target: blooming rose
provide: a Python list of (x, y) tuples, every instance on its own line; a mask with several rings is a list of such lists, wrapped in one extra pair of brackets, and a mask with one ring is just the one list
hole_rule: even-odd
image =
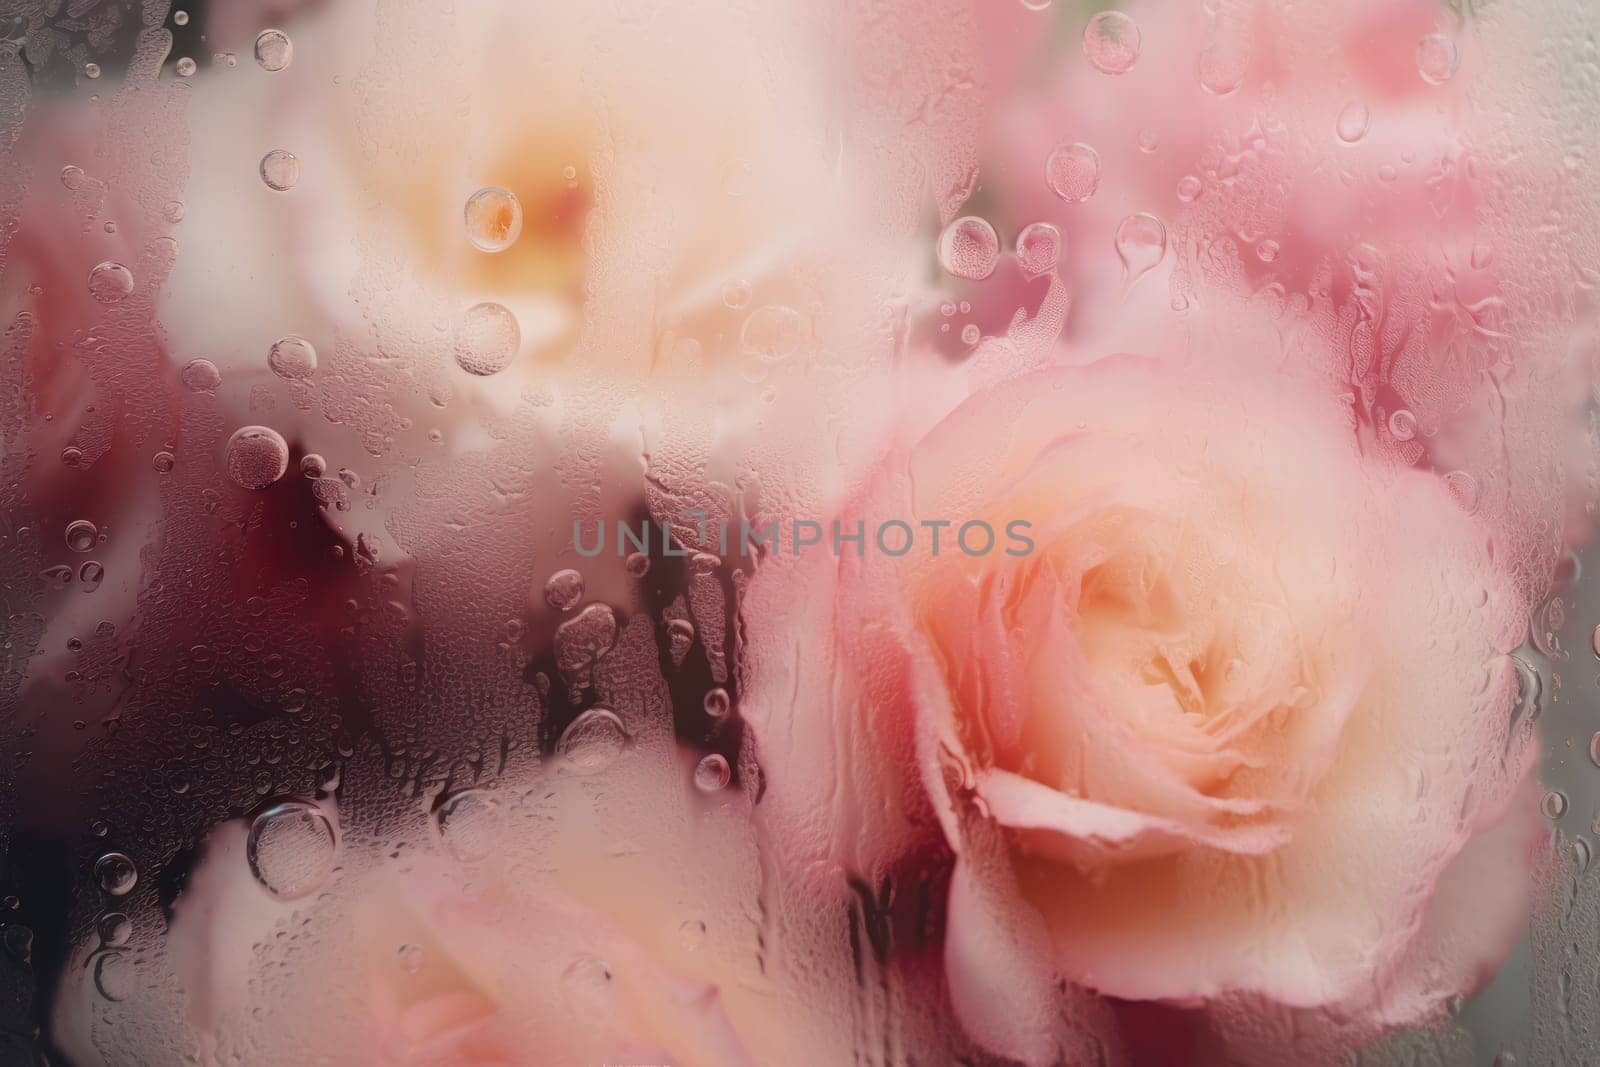
[[(1508, 652), (1519, 644), (1527, 617), (1484, 535), (1434, 476), (1362, 455), (1347, 412), (1286, 377), (1265, 383), (1201, 366), (1121, 356), (1018, 378), (977, 394), (918, 442), (889, 456), (849, 515), (953, 522), (936, 554), (925, 535), (908, 555), (846, 552), (839, 572), (837, 634), (863, 694), (856, 705), (881, 754), (909, 753), (957, 863), (949, 894), (946, 961), (955, 1009), (970, 1033), (999, 1050), (1035, 1063), (1054, 1054), (1023, 984), (1058, 976), (1118, 998), (1191, 1003), (1244, 995), (1293, 1009), (1322, 1008), (1370, 1023), (1414, 1022), (1483, 980), (1517, 936), (1535, 810), (1513, 801), (1533, 754), (1525, 731), (1513, 731), (1514, 671)], [(985, 552), (980, 520), (999, 532), (1017, 519), (1031, 523), (1032, 552), (1002, 538)]]

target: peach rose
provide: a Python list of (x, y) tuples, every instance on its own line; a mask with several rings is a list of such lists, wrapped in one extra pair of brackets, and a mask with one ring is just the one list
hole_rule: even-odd
[[(881, 754), (908, 753), (955, 858), (944, 955), (955, 1012), (985, 1045), (1033, 1063), (1054, 1055), (1046, 1011), (1053, 975), (1117, 998), (1196, 1004), (1246, 998), (1287, 1009), (1317, 1009), (1370, 1026), (1419, 1021), (1484, 979), (1512, 945), (1522, 919), (1535, 806), (1514, 800), (1534, 753), (1527, 722), (1514, 722), (1514, 650), (1527, 618), (1485, 535), (1434, 476), (1363, 454), (1348, 412), (1285, 376), (1265, 382), (1195, 365), (1122, 356), (1021, 377), (974, 396), (917, 443), (888, 457), (844, 524), (950, 520), (937, 554), (925, 527), (910, 554), (846, 550), (839, 568), (836, 632), (870, 744)], [(1003, 534), (1012, 522), (1031, 544)]]

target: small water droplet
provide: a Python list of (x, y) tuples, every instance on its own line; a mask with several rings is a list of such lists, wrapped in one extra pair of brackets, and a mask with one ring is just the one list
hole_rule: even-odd
[(642, 578), (647, 574), (650, 568), (650, 558), (642, 552), (631, 552), (624, 561), (624, 570), (629, 576), (637, 579)]
[(235, 483), (246, 489), (255, 490), (264, 489), (276, 482), (287, 470), (289, 451), (287, 443), (277, 431), (265, 426), (247, 426), (239, 429), (231, 436), (226, 446), (225, 463), (229, 475)]
[(1222, 44), (1213, 44), (1201, 53), (1198, 63), (1198, 75), (1203, 90), (1214, 96), (1226, 96), (1237, 90), (1243, 82), (1248, 60), (1242, 50)]
[(1348, 144), (1358, 143), (1367, 133), (1370, 120), (1370, 113), (1366, 104), (1359, 101), (1350, 101), (1343, 106), (1336, 119), (1336, 132), (1340, 140)]
[(190, 361), (180, 373), (180, 380), (187, 389), (194, 392), (208, 392), (217, 388), (221, 383), (222, 378), (219, 370), (211, 360), (199, 358)]
[(1176, 194), (1179, 200), (1185, 203), (1191, 203), (1200, 196), (1203, 186), (1201, 179), (1194, 175), (1186, 175), (1179, 179), (1176, 188)]
[(183, 10), (178, 10), (173, 13), (173, 20), (176, 26), (186, 26), (189, 21), (189, 16), (187, 12)]
[(318, 454), (308, 453), (302, 457), (299, 467), (301, 474), (305, 477), (311, 479), (319, 479), (325, 475), (327, 467), (326, 460)]
[(257, 62), (263, 69), (274, 72), (283, 70), (291, 64), (293, 57), (293, 44), (288, 35), (282, 30), (271, 28), (262, 31), (255, 39), (254, 52)]
[(467, 201), (464, 210), (464, 220), (468, 239), (474, 248), (489, 253), (498, 253), (510, 247), (520, 236), (523, 223), (523, 211), (519, 199), (510, 191), (497, 187), (485, 187), (472, 194)]
[(1399, 408), (1391, 413), (1388, 420), (1388, 426), (1391, 434), (1396, 440), (1404, 442), (1412, 440), (1415, 436), (1418, 428), (1416, 416), (1406, 408)]
[(1139, 27), (1131, 17), (1120, 11), (1109, 10), (1098, 13), (1089, 20), (1084, 31), (1082, 44), (1084, 53), (1093, 67), (1102, 73), (1110, 75), (1119, 75), (1131, 70), (1140, 56), (1142, 37)]
[(126, 999), (134, 990), (136, 982), (128, 952), (117, 950), (103, 950), (94, 954), (93, 978), (96, 991), (106, 1000), (115, 1003)]
[(400, 946), (397, 952), (397, 958), (403, 970), (410, 974), (415, 974), (421, 969), (425, 961), (425, 951), (421, 946), (409, 943)]
[(84, 592), (93, 592), (98, 588), (104, 579), (105, 571), (103, 565), (96, 561), (91, 560), (83, 563), (80, 567), (78, 573), (79, 581)]
[(1147, 127), (1140, 130), (1137, 136), (1137, 143), (1140, 151), (1147, 154), (1153, 153), (1160, 147), (1160, 134), (1153, 128)]
[(718, 753), (711, 753), (701, 758), (695, 768), (693, 778), (695, 786), (703, 792), (714, 792), (725, 788), (731, 779), (731, 770), (726, 758)]
[(977, 344), (981, 338), (981, 330), (975, 323), (969, 323), (963, 326), (960, 336), (963, 343), (969, 347)]
[(1056, 196), (1069, 203), (1083, 202), (1093, 196), (1098, 187), (1101, 171), (1100, 157), (1095, 148), (1081, 142), (1058, 145), (1046, 160), (1046, 184)]
[(708, 690), (703, 699), (703, 707), (707, 715), (714, 719), (723, 719), (729, 714), (731, 707), (731, 698), (726, 689), (719, 687)]
[(77, 552), (88, 552), (93, 548), (97, 541), (99, 531), (95, 524), (89, 520), (79, 519), (71, 522), (65, 527), (65, 542), (71, 550)]
[(285, 149), (275, 148), (264, 155), (260, 163), (259, 170), (263, 182), (270, 188), (276, 191), (286, 191), (296, 186), (301, 174), (301, 165), (297, 156)]
[(621, 721), (613, 711), (600, 707), (594, 707), (583, 711), (562, 733), (556, 745), (557, 753), (571, 770), (586, 775), (603, 771), (613, 763), (627, 746), (628, 737)]
[(95, 879), (104, 892), (112, 896), (124, 896), (133, 889), (138, 879), (137, 869), (132, 859), (124, 853), (114, 851), (103, 854), (97, 861), (94, 868)]
[(336, 836), (332, 823), (320, 807), (301, 801), (286, 801), (272, 805), (252, 820), (246, 843), (246, 855), (250, 870), (256, 879), (271, 895), (281, 900), (299, 899), (319, 889), (332, 873), (336, 852)]
[(1159, 218), (1149, 213), (1137, 213), (1124, 219), (1117, 229), (1114, 240), (1116, 251), (1124, 266), (1126, 283), (1130, 286), (1159, 263), (1166, 251), (1166, 227)]
[(584, 579), (578, 571), (571, 569), (563, 569), (552, 574), (545, 584), (544, 595), (546, 602), (558, 611), (568, 611), (576, 607), (583, 597), (585, 589)]
[(106, 261), (98, 264), (90, 271), (88, 279), (88, 288), (93, 299), (102, 304), (113, 304), (125, 299), (134, 289), (134, 279), (131, 271), (125, 265), (112, 261)]
[(101, 68), (97, 63), (91, 62), (84, 63), (83, 72), (86, 77), (92, 80), (97, 79), (101, 76)]
[(1062, 238), (1058, 228), (1048, 222), (1035, 222), (1025, 227), (1017, 236), (1015, 244), (1018, 262), (1022, 270), (1029, 275), (1038, 275), (1054, 270), (1058, 264), (1062, 249)]
[(680, 942), (684, 949), (690, 951), (696, 951), (703, 946), (707, 933), (707, 925), (701, 920), (686, 920), (679, 925), (679, 936)]
[(152, 456), (152, 467), (159, 474), (168, 474), (175, 468), (175, 456), (169, 451), (159, 451)]
[(311, 377), (317, 368), (317, 354), (313, 345), (303, 337), (289, 335), (276, 340), (269, 349), (268, 364), (273, 373), (284, 379), (301, 380)]
[(951, 276), (971, 280), (980, 280), (991, 276), (997, 264), (1000, 250), (999, 238), (992, 225), (978, 216), (965, 216), (954, 220), (943, 230), (938, 242), (937, 256), (942, 267)]
[(1558, 819), (1565, 813), (1568, 807), (1568, 797), (1559, 790), (1550, 790), (1545, 793), (1541, 802), (1541, 810), (1546, 817), (1553, 820)]
[(520, 326), (516, 317), (507, 307), (495, 302), (483, 302), (470, 307), (461, 317), (455, 333), (455, 359), (461, 369), (474, 376), (489, 376), (505, 370), (516, 356), (521, 343)]
[(1415, 59), (1418, 71), (1423, 81), (1430, 85), (1439, 86), (1451, 79), (1457, 68), (1459, 57), (1457, 48), (1453, 40), (1443, 34), (1433, 33), (1422, 37), (1415, 50)]
[(736, 279), (728, 282), (722, 288), (722, 299), (725, 306), (730, 309), (735, 310), (741, 309), (747, 305), (751, 297), (751, 286), (742, 279)]

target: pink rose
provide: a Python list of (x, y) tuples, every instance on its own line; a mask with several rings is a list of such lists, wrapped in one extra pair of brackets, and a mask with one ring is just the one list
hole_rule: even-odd
[[(1051, 1059), (1052, 975), (1117, 998), (1196, 1004), (1245, 998), (1288, 1009), (1320, 1009), (1364, 1027), (1419, 1021), (1486, 978), (1518, 935), (1537, 811), (1517, 794), (1534, 753), (1527, 722), (1512, 722), (1516, 683), (1509, 651), (1518, 646), (1527, 616), (1486, 537), (1434, 476), (1361, 454), (1347, 411), (1286, 376), (1268, 382), (1194, 365), (1122, 357), (1020, 377), (972, 397), (922, 439), (887, 456), (844, 524), (950, 520), (937, 554), (925, 528), (908, 555), (846, 551), (838, 569), (836, 633), (863, 750), (911, 762), (879, 773), (921, 786), (955, 857), (944, 951), (950, 990), (960, 1022), (984, 1044), (1032, 1063)], [(862, 838), (894, 841), (888, 818), (870, 820)], [(1003, 532), (1020, 519), (1032, 549)]]

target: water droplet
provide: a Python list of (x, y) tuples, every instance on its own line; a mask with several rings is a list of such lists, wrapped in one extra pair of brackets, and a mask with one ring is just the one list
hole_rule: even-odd
[(581, 601), (585, 591), (584, 579), (578, 571), (571, 569), (564, 569), (553, 574), (547, 581), (544, 588), (544, 598), (549, 605), (559, 611), (570, 611)]
[(624, 570), (631, 578), (643, 578), (648, 572), (650, 568), (650, 558), (642, 552), (631, 552), (624, 561)]
[(268, 351), (268, 367), (281, 378), (292, 380), (300, 380), (312, 377), (317, 367), (317, 354), (313, 345), (307, 339), (294, 335), (289, 335), (276, 340)]
[(1030, 11), (1041, 12), (1049, 9), (1054, 0), (1019, 0), (1022, 7)]
[(1198, 198), (1202, 190), (1203, 186), (1200, 178), (1194, 175), (1186, 175), (1177, 182), (1176, 193), (1179, 200), (1188, 204)]
[(101, 68), (97, 63), (91, 62), (84, 63), (83, 71), (86, 77), (92, 80), (97, 79), (101, 76)]
[(1141, 152), (1148, 154), (1155, 152), (1159, 148), (1160, 142), (1159, 133), (1153, 128), (1147, 127), (1140, 130), (1137, 136), (1137, 143)]
[(125, 299), (134, 289), (134, 279), (132, 273), (125, 265), (112, 261), (98, 263), (90, 272), (88, 278), (88, 288), (93, 299), (102, 304), (113, 304)]
[(968, 346), (973, 346), (977, 344), (981, 338), (981, 330), (975, 323), (969, 323), (963, 326), (960, 336), (963, 343)]
[(182, 57), (176, 61), (175, 68), (175, 72), (179, 77), (186, 78), (191, 76), (196, 73), (197, 67), (195, 60), (189, 57)]
[(731, 707), (731, 699), (726, 689), (719, 687), (708, 690), (703, 699), (703, 707), (707, 715), (715, 719), (725, 718), (729, 714)]
[(95, 879), (104, 892), (112, 896), (123, 896), (132, 890), (137, 882), (138, 876), (137, 868), (131, 858), (122, 852), (109, 852), (98, 858), (94, 868)]
[(409, 974), (415, 974), (421, 969), (425, 960), (425, 951), (421, 946), (409, 943), (400, 946), (397, 951), (397, 958), (402, 969)]
[(455, 359), (461, 369), (474, 376), (489, 376), (505, 370), (517, 355), (521, 340), (519, 323), (514, 314), (502, 304), (484, 301), (471, 307), (460, 317), (455, 336)]
[(295, 900), (316, 891), (332, 873), (336, 852), (336, 836), (332, 824), (320, 807), (300, 801), (286, 801), (267, 808), (253, 819), (246, 842), (246, 856), (252, 874), (269, 893), (281, 900)]
[(467, 201), (464, 210), (464, 219), (468, 241), (478, 250), (490, 253), (498, 253), (510, 247), (519, 237), (523, 223), (523, 211), (519, 200), (511, 191), (496, 187), (485, 187), (472, 194)]
[(96, 561), (91, 560), (83, 563), (79, 568), (78, 577), (84, 592), (92, 592), (97, 589), (103, 580), (105, 572), (103, 565)]
[(97, 541), (99, 531), (95, 524), (88, 520), (81, 519), (72, 521), (66, 526), (65, 533), (66, 543), (71, 550), (77, 552), (88, 552), (93, 548)]
[(1541, 802), (1541, 810), (1546, 817), (1553, 820), (1558, 819), (1565, 813), (1568, 807), (1568, 799), (1564, 793), (1559, 790), (1550, 790), (1545, 793)]
[(1222, 44), (1213, 44), (1201, 53), (1198, 63), (1198, 74), (1202, 89), (1213, 96), (1225, 96), (1237, 90), (1243, 81), (1247, 66), (1247, 57), (1240, 49)]
[(1280, 253), (1280, 247), (1278, 243), (1270, 239), (1264, 239), (1256, 245), (1256, 254), (1263, 263), (1272, 263), (1277, 259)]
[(136, 984), (132, 965), (127, 952), (116, 950), (104, 950), (94, 954), (93, 979), (96, 990), (106, 1001), (119, 1002), (125, 999), (134, 991)]
[(1519, 1061), (1514, 1052), (1508, 1049), (1504, 1049), (1497, 1054), (1493, 1061), (1493, 1067), (1517, 1067)]
[(262, 158), (259, 169), (262, 180), (270, 188), (276, 191), (285, 191), (293, 187), (298, 182), (301, 172), (301, 164), (296, 155), (286, 149), (276, 148), (270, 151)]
[(1415, 436), (1418, 428), (1416, 416), (1406, 408), (1399, 408), (1392, 412), (1387, 423), (1391, 434), (1396, 440), (1404, 442), (1412, 440)]
[(965, 216), (954, 220), (943, 230), (938, 242), (937, 255), (942, 268), (951, 276), (971, 280), (979, 280), (989, 277), (997, 265), (1000, 249), (999, 237), (993, 227), (984, 219), (974, 216)]
[(1340, 140), (1348, 144), (1353, 144), (1361, 140), (1367, 132), (1370, 120), (1370, 113), (1366, 104), (1359, 101), (1350, 101), (1343, 106), (1336, 119), (1336, 132)]
[(777, 362), (787, 359), (799, 351), (805, 338), (805, 324), (798, 311), (783, 305), (769, 304), (755, 309), (745, 320), (740, 331), (740, 344), (744, 351), (768, 362)]
[(152, 458), (153, 469), (159, 474), (168, 474), (175, 468), (175, 456), (169, 451), (158, 451)]
[(1046, 161), (1046, 181), (1053, 193), (1065, 202), (1076, 203), (1089, 199), (1097, 190), (1101, 172), (1101, 164), (1098, 152), (1084, 142), (1057, 145)]
[(268, 71), (281, 71), (289, 66), (293, 58), (293, 44), (288, 35), (281, 30), (268, 28), (257, 35), (254, 46), (254, 53), (259, 66)]
[(178, 10), (173, 13), (173, 20), (176, 26), (186, 26), (189, 21), (189, 16), (187, 12), (182, 10)]
[(735, 310), (741, 309), (747, 305), (751, 297), (751, 286), (743, 280), (736, 279), (725, 284), (722, 290), (722, 299), (725, 306), (730, 309)]
[(448, 851), (459, 860), (466, 861), (480, 859), (490, 854), (497, 839), (496, 831), (500, 818), (497, 801), (490, 793), (482, 789), (466, 789), (446, 795), (436, 806), (435, 819), (438, 831)]
[(1082, 42), (1084, 54), (1094, 68), (1104, 74), (1117, 75), (1125, 73), (1134, 66), (1140, 55), (1142, 40), (1141, 31), (1132, 18), (1120, 11), (1110, 10), (1098, 13), (1090, 19), (1085, 28)]
[(615, 713), (603, 707), (594, 707), (584, 711), (567, 726), (557, 742), (556, 751), (570, 769), (584, 775), (598, 773), (611, 765), (627, 746), (628, 737), (621, 721)]
[(707, 926), (702, 920), (686, 920), (679, 925), (679, 940), (684, 949), (690, 951), (696, 951), (702, 947), (706, 938)]
[(605, 1014), (612, 980), (612, 974), (606, 962), (594, 957), (583, 957), (568, 966), (561, 977), (563, 995), (571, 1007), (586, 1015)]
[(1580, 875), (1586, 871), (1592, 860), (1592, 850), (1588, 841), (1581, 837), (1573, 840), (1571, 847), (1576, 873)]
[(1456, 470), (1447, 473), (1444, 477), (1445, 486), (1457, 504), (1469, 513), (1476, 510), (1478, 499), (1478, 486), (1476, 480), (1469, 472)]
[(326, 461), (321, 455), (308, 453), (302, 457), (299, 466), (300, 471), (303, 476), (310, 479), (319, 479), (325, 475), (327, 467)]
[(1453, 40), (1443, 34), (1433, 33), (1422, 37), (1415, 50), (1415, 60), (1419, 74), (1424, 82), (1430, 85), (1440, 85), (1450, 80), (1456, 71), (1459, 59), (1457, 48)]
[(180, 373), (180, 380), (187, 389), (194, 392), (208, 392), (217, 388), (221, 383), (220, 371), (211, 360), (199, 358), (190, 361)]
[(1124, 219), (1116, 231), (1114, 242), (1117, 253), (1123, 264), (1127, 284), (1131, 285), (1160, 262), (1166, 252), (1166, 228), (1159, 218), (1149, 213), (1137, 213)]
[(119, 912), (109, 912), (100, 917), (96, 925), (98, 935), (102, 944), (108, 946), (122, 946), (130, 940), (132, 933), (132, 922), (126, 914)]
[(693, 778), (695, 787), (704, 792), (716, 792), (726, 787), (731, 779), (731, 770), (726, 758), (719, 753), (711, 753), (701, 758), (695, 768)]
[(1058, 228), (1048, 222), (1035, 222), (1025, 227), (1017, 236), (1015, 244), (1019, 266), (1027, 275), (1038, 275), (1054, 270), (1059, 263), (1062, 247), (1061, 233)]
[(262, 426), (246, 426), (236, 431), (227, 442), (225, 461), (227, 472), (234, 482), (245, 489), (256, 490), (264, 489), (277, 481), (287, 471), (289, 448), (283, 437), (275, 430)]

